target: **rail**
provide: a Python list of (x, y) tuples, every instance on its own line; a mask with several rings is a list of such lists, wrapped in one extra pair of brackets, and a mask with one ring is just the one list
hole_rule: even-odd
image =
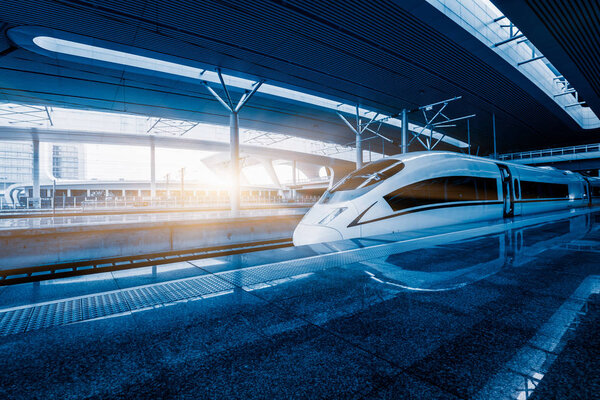
[(185, 250), (154, 253), (124, 257), (113, 257), (37, 266), (24, 268), (15, 268), (0, 270), (0, 286), (62, 278), (106, 272), (143, 267), (155, 266), (177, 262), (233, 255), (293, 246), (291, 237), (276, 239), (207, 247)]
[[(0, 214), (5, 213), (23, 212), (28, 213), (60, 211), (77, 211), (81, 212), (107, 210), (111, 211), (120, 210), (144, 210), (157, 209), (178, 211), (183, 210), (200, 210), (227, 209), (231, 206), (228, 200), (219, 201), (219, 200), (200, 201), (193, 199), (187, 199), (183, 202), (179, 199), (168, 199), (137, 197), (133, 196), (127, 197), (115, 197), (100, 199), (83, 196), (74, 196), (70, 197), (56, 197), (53, 205), (52, 198), (43, 198), (39, 207), (32, 207), (29, 201), (24, 205), (15, 206), (7, 204), (0, 199)], [(241, 207), (246, 208), (261, 208), (300, 205), (311, 205), (318, 201), (318, 196), (299, 196), (294, 199), (262, 199), (242, 200)]]
[(330, 182), (330, 178), (328, 177), (320, 177), (318, 178), (314, 178), (298, 179), (294, 182), (293, 180), (284, 180), (282, 183), (287, 186), (297, 186), (301, 185), (320, 184), (329, 184)]
[(498, 155), (498, 159), (506, 161), (515, 160), (533, 159), (538, 158), (556, 156), (562, 156), (600, 151), (600, 143), (595, 144), (583, 145), (538, 150), (504, 154)]
[[(72, 208), (51, 210), (45, 209), (26, 210), (18, 209), (8, 209), (0, 211), (0, 220), (5, 219), (21, 219), (51, 217), (68, 217), (91, 216), (125, 215), (148, 214), (190, 213), (203, 212), (210, 212), (229, 211), (231, 207), (227, 206), (203, 207), (191, 208), (132, 208), (126, 209), (122, 208), (118, 209), (107, 209), (97, 208), (90, 209)], [(270, 204), (250, 206), (243, 205), (240, 209), (243, 211), (255, 210), (296, 209), (310, 208), (314, 203), (282, 203), (274, 205)]]

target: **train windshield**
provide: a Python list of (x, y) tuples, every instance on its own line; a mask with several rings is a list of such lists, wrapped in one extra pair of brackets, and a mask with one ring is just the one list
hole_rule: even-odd
[(351, 173), (335, 185), (331, 190), (326, 192), (321, 199), (321, 203), (327, 203), (335, 196), (337, 201), (345, 201), (358, 196), (372, 189), (375, 185), (380, 183), (399, 172), (404, 168), (404, 163), (396, 159), (382, 159), (370, 163), (362, 168)]

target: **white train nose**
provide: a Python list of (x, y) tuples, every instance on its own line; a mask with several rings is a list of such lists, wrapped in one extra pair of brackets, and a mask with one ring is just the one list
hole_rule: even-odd
[(294, 231), (293, 236), (293, 242), (295, 246), (320, 243), (325, 242), (329, 242), (344, 239), (340, 232), (333, 228), (315, 225), (299, 224)]

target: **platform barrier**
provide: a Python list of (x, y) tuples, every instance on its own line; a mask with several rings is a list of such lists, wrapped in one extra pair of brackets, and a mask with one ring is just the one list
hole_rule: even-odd
[(64, 225), (46, 227), (0, 230), (0, 270), (8, 270), (47, 265), (120, 257), (128, 257), (155, 253), (184, 251), (192, 249), (226, 246), (252, 242), (290, 238), (303, 213), (290, 213), (271, 215), (244, 216), (236, 218), (218, 217), (204, 219), (180, 218), (176, 220), (121, 221), (117, 222), (103, 221), (99, 223)]

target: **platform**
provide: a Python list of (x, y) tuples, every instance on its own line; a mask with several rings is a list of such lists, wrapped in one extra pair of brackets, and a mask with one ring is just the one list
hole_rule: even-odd
[(0, 350), (5, 355), (0, 362), (0, 394), (5, 398), (57, 397), (146, 398), (160, 393), (166, 398), (589, 398), (598, 393), (598, 324), (600, 320), (600, 214), (581, 210), (550, 215), (401, 234), (284, 249), (29, 284), (0, 288)]
[[(83, 213), (62, 213), (55, 216), (50, 215), (38, 216), (34, 214), (28, 215), (23, 214), (15, 215), (3, 215), (0, 219), (0, 235), (3, 230), (17, 234), (23, 231), (30, 231), (38, 229), (67, 229), (71, 227), (92, 227), (106, 225), (137, 224), (167, 223), (181, 221), (232, 220), (231, 211), (222, 210), (194, 211), (183, 210), (173, 211), (160, 210), (160, 212), (123, 212), (95, 213), (91, 212)], [(308, 205), (299, 207), (292, 207), (265, 209), (248, 209), (239, 211), (239, 217), (263, 217), (283, 215), (302, 215), (309, 209)]]
[(228, 245), (252, 241), (291, 238), (293, 230), (308, 208), (291, 208), (241, 210), (239, 216), (232, 216), (229, 211), (210, 211), (105, 215), (88, 215), (53, 217), (8, 218), (0, 219), (0, 270), (5, 270), (92, 259), (129, 256), (170, 251), (180, 251), (211, 246)]

